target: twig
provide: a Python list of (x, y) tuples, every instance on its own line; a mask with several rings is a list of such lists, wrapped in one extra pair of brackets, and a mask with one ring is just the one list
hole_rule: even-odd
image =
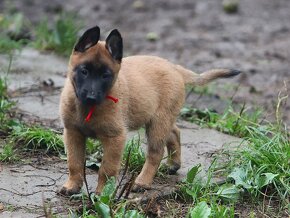
[(129, 181), (125, 184), (121, 190), (117, 199), (117, 200), (121, 200), (120, 199), (123, 195), (126, 190), (126, 192), (124, 198), (127, 199), (131, 191), (133, 185), (135, 181), (135, 174), (133, 173)]
[(84, 163), (84, 181), (86, 189), (89, 199), (89, 200), (91, 204), (92, 206), (93, 204), (93, 202), (91, 198), (91, 193), (89, 191), (88, 185), (86, 177), (86, 160)]
[[(280, 111), (280, 109), (281, 105), (284, 100), (287, 101), (288, 95), (286, 94), (285, 96), (281, 97), (281, 95), (282, 91), (279, 91), (278, 96), (278, 102), (276, 108), (276, 115), (275, 113), (277, 122), (280, 125), (282, 122)], [(284, 80), (284, 87), (287, 93), (288, 88), (287, 90), (287, 86)]]
[(244, 112), (246, 105), (246, 103), (244, 102), (242, 107), (239, 113), (239, 115), (236, 121), (235, 120), (235, 124), (233, 128), (233, 129), (235, 133), (236, 129), (238, 126), (240, 119), (242, 116), (242, 115)]
[[(129, 149), (127, 157), (126, 156), (125, 168), (123, 172), (122, 176), (118, 184), (118, 185), (115, 190), (113, 194), (113, 197), (115, 197), (125, 177), (125, 176), (127, 173), (129, 165), (131, 150), (132, 150), (132, 146), (130, 146)], [(123, 194), (125, 190), (123, 190), (126, 185), (125, 185), (121, 191), (118, 197), (118, 201), (122, 196), (122, 194)]]
[(126, 199), (128, 199), (128, 197), (130, 193), (135, 182), (136, 177), (134, 173), (133, 173), (131, 177), (131, 178), (128, 183), (129, 183), (127, 190), (124, 197)]

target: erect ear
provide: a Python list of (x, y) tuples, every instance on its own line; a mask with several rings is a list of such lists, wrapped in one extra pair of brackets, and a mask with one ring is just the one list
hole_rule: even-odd
[(79, 39), (74, 48), (74, 51), (80, 52), (84, 52), (89, 48), (93, 46), (99, 41), (100, 35), (100, 28), (97, 26), (94, 27), (89, 29), (84, 32), (84, 33)]
[(114, 59), (121, 62), (123, 55), (123, 44), (121, 35), (117, 29), (115, 29), (111, 31), (109, 35), (106, 39), (106, 47), (109, 52)]

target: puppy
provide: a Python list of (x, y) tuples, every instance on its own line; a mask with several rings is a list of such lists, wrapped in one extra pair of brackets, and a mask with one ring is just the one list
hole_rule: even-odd
[(84, 32), (76, 44), (70, 57), (67, 76), (60, 100), (60, 114), (64, 127), (64, 141), (67, 151), (67, 159), (69, 171), (69, 178), (60, 190), (61, 194), (70, 195), (79, 192), (83, 184), (84, 174), (85, 151), (86, 139), (90, 137), (99, 139), (103, 146), (103, 154), (102, 163), (100, 168), (96, 193), (100, 193), (105, 184), (108, 177), (117, 176), (120, 169), (120, 164), (128, 130), (135, 130), (145, 126), (148, 145), (148, 150), (146, 160), (142, 170), (135, 181), (135, 190), (142, 189), (149, 189), (164, 153), (164, 149), (166, 145), (169, 156), (168, 161), (169, 174), (174, 174), (181, 166), (180, 153), (181, 155), (180, 133), (175, 123), (176, 119), (185, 100), (185, 85), (203, 85), (217, 78), (225, 78), (234, 76), (241, 73), (237, 70), (217, 69), (198, 74), (161, 58), (153, 56), (132, 56), (123, 58), (123, 45), (122, 38), (118, 30), (112, 30), (105, 41), (99, 41), (100, 29), (96, 26)]

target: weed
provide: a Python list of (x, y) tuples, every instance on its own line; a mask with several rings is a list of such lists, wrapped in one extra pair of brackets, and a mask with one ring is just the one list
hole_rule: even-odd
[[(92, 205), (90, 207), (86, 207), (86, 205), (84, 205), (81, 216), (85, 218), (98, 217), (110, 218), (109, 217), (121, 218), (125, 217), (126, 218), (132, 217), (136, 218), (140, 218), (145, 217), (138, 210), (134, 210), (128, 209), (129, 205), (129, 204), (126, 200), (122, 200), (117, 202), (115, 200), (116, 188), (116, 184), (115, 179), (116, 178), (113, 177), (109, 178), (102, 192), (99, 196), (95, 195), (91, 195), (90, 194), (89, 199)], [(78, 216), (75, 212), (71, 212), (72, 217)], [(82, 196), (84, 200), (86, 198)]]
[[(230, 155), (230, 162), (226, 164), (225, 170), (227, 174), (227, 179), (223, 185), (215, 185), (212, 181), (212, 177), (215, 172), (217, 162), (213, 163), (207, 174), (205, 181), (197, 177), (200, 167), (199, 165), (194, 167), (188, 172), (186, 180), (181, 184), (179, 194), (186, 201), (192, 201), (195, 206), (189, 210), (188, 217), (195, 217), (195, 214), (203, 213), (208, 215), (210, 210), (210, 216), (217, 217), (234, 217), (235, 211), (234, 204), (243, 199), (243, 196), (247, 196), (247, 199), (252, 199), (252, 202), (261, 202), (261, 199), (274, 199), (280, 201), (280, 207), (276, 208), (275, 213), (283, 213), (283, 208), (287, 210), (287, 205), (289, 205), (290, 175), (290, 167), (289, 163), (290, 157), (290, 146), (289, 135), (286, 129), (281, 129), (269, 124), (266, 126), (260, 127), (246, 126), (248, 135), (245, 139), (247, 143), (233, 151), (227, 151)], [(274, 213), (270, 209), (267, 213)], [(207, 206), (201, 202), (207, 203)]]
[(207, 109), (202, 111), (197, 109), (191, 108), (186, 108), (186, 107), (182, 109), (180, 114), (182, 118), (184, 118), (189, 121), (194, 122), (200, 125), (208, 127), (217, 129), (219, 131), (229, 134), (237, 136), (242, 137), (248, 136), (249, 132), (247, 127), (249, 126), (258, 127), (259, 125), (258, 123), (261, 118), (262, 114), (260, 110), (256, 110), (252, 113), (247, 113), (247, 108), (243, 105), (238, 113), (230, 105), (223, 115), (221, 115), (215, 112), (211, 111)]
[(8, 54), (13, 52), (15, 50), (20, 50), (23, 46), (24, 42), (20, 40), (21, 41), (16, 41), (11, 39), (7, 36), (3, 34), (0, 33), (0, 53), (8, 53)]
[(277, 128), (277, 127), (269, 125), (267, 128), (262, 128), (246, 127), (249, 133), (249, 137), (247, 137), (247, 146), (239, 149), (233, 153), (231, 161), (236, 163), (228, 177), (229, 178), (234, 180), (236, 186), (240, 187), (249, 192), (252, 197), (256, 198), (262, 196), (270, 197), (273, 196), (277, 196), (284, 203), (289, 203), (290, 192), (289, 194), (290, 186), (290, 166), (289, 162), (290, 158), (290, 144), (288, 132)]
[(13, 144), (5, 144), (0, 154), (0, 162), (14, 162), (19, 160), (19, 158), (16, 153), (13, 146), (11, 145)]
[(24, 147), (26, 147), (30, 149), (46, 149), (46, 152), (56, 152), (60, 154), (64, 152), (64, 148), (63, 141), (60, 135), (55, 132), (54, 130), (50, 129), (46, 129), (42, 127), (33, 126), (31, 127), (21, 124), (14, 126), (11, 135), (11, 137), (14, 142), (20, 144), (18, 143), (24, 144)]
[(20, 50), (28, 41), (29, 36), (28, 33), (29, 31), (25, 30), (28, 28), (28, 23), (27, 21), (21, 13), (15, 13), (11, 15), (4, 14), (6, 15), (0, 15), (0, 52), (3, 53), (10, 54), (15, 50)]
[(53, 24), (51, 28), (46, 20), (41, 21), (35, 30), (35, 42), (33, 43), (34, 47), (41, 50), (54, 51), (59, 54), (67, 56), (70, 55), (72, 49), (78, 37), (77, 34), (81, 26), (79, 22), (75, 19), (75, 15), (71, 14), (61, 14)]
[(92, 139), (88, 139), (86, 142), (86, 148), (87, 154), (92, 155), (90, 154), (102, 153), (102, 149), (101, 142), (97, 140)]
[(9, 100), (7, 90), (7, 76), (10, 70), (12, 62), (12, 56), (10, 56), (10, 59), (7, 71), (6, 72), (2, 69), (0, 69), (0, 70), (4, 72), (0, 72), (5, 76), (0, 76), (0, 121), (1, 125), (0, 128), (0, 132), (6, 132), (7, 130), (7, 125), (8, 125), (10, 121), (9, 114), (8, 114), (14, 104), (14, 103)]
[[(180, 191), (177, 193), (187, 202), (191, 202), (195, 206), (189, 209), (187, 217), (207, 217), (211, 216), (216, 217), (233, 217), (234, 211), (233, 204), (237, 199), (236, 197), (232, 197), (237, 195), (238, 191), (236, 192), (228, 193), (229, 199), (228, 204), (222, 204), (222, 197), (220, 193), (220, 187), (212, 183), (212, 179), (215, 163), (215, 161), (212, 166), (209, 170), (205, 179), (205, 180), (197, 176), (200, 171), (201, 165), (194, 166), (187, 174), (185, 181), (180, 185)], [(224, 190), (223, 194), (227, 193)]]
[(145, 154), (141, 146), (141, 142), (140, 135), (137, 136), (128, 141), (125, 147), (123, 155), (123, 163), (125, 163), (130, 150), (129, 162), (128, 163), (128, 167), (130, 171), (140, 172), (145, 161)]

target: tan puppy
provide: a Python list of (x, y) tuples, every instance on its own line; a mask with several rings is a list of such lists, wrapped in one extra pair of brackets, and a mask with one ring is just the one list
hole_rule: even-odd
[[(128, 130), (135, 130), (145, 126), (148, 140), (148, 152), (145, 163), (141, 172), (136, 179), (135, 184), (136, 190), (150, 187), (164, 153), (164, 147), (166, 146), (170, 157), (168, 161), (170, 175), (174, 173), (180, 168), (180, 151), (181, 147), (179, 131), (175, 124), (176, 119), (185, 100), (185, 84), (203, 85), (219, 77), (231, 77), (240, 73), (236, 70), (218, 69), (209, 71), (201, 74), (197, 74), (180, 66), (158, 57), (150, 56), (133, 56), (122, 59), (123, 49), (122, 38), (118, 31), (114, 30), (110, 33), (105, 42), (99, 41), (100, 31), (98, 26), (86, 31), (76, 44), (71, 55), (68, 70), (67, 79), (61, 96), (60, 107), (60, 112), (64, 127), (64, 140), (67, 150), (69, 177), (60, 192), (67, 195), (78, 193), (83, 184), (84, 174), (85, 151), (86, 137), (93, 137), (99, 139), (102, 143), (104, 151), (102, 162), (99, 172), (98, 184), (96, 189), (97, 193), (101, 192), (108, 177), (118, 175), (120, 164)], [(115, 98), (120, 100), (116, 103), (112, 102)]]

